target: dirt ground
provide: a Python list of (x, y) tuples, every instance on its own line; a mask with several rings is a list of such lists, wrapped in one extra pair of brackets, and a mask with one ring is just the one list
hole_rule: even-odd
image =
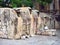
[(16, 40), (3, 39), (0, 38), (0, 45), (60, 45), (60, 30), (57, 30), (56, 35), (57, 36), (46, 36), (36, 35), (36, 36), (24, 39)]

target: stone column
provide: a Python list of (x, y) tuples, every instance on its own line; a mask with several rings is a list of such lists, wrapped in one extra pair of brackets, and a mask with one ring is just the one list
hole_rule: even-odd
[(57, 10), (56, 14), (59, 15), (59, 0), (55, 0), (54, 4), (55, 2), (55, 9)]
[(53, 10), (53, 6), (54, 0), (53, 0), (51, 4), (50, 5), (50, 10)]

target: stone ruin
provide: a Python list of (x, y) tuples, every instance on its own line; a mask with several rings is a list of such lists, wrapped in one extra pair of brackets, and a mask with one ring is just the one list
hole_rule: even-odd
[(14, 38), (15, 33), (16, 29), (16, 25), (17, 15), (15, 11), (13, 9), (9, 8), (0, 8), (0, 37), (5, 38)]
[[(13, 8), (15, 9), (7, 8), (0, 8), (0, 37), (2, 38), (15, 39), (19, 39), (23, 37), (29, 38), (27, 37), (33, 36), (41, 32), (42, 31), (38, 32), (40, 31), (38, 30), (44, 30), (44, 25), (45, 25), (49, 26), (50, 24), (50, 20), (49, 19), (50, 15), (49, 17), (46, 13), (39, 13), (39, 11), (37, 10), (31, 10), (31, 8), (29, 7), (22, 7), (18, 8)], [(47, 17), (49, 18), (44, 18)], [(50, 32), (51, 32), (51, 31), (50, 30)]]
[[(31, 21), (30, 14), (29, 7), (21, 7), (19, 8), (14, 8), (14, 9), (17, 13), (19, 19), (20, 17), (22, 21), (22, 23), (21, 21), (22, 25), (21, 29), (22, 28), (20, 32), (19, 29), (20, 31), (19, 27), (18, 30), (21, 34), (21, 36), (31, 36), (30, 32), (31, 34), (30, 30), (31, 32), (30, 28), (31, 30)], [(19, 20), (18, 22), (20, 22), (20, 19)], [(17, 26), (20, 27), (20, 26), (21, 25)], [(22, 34), (21, 32), (22, 30)]]

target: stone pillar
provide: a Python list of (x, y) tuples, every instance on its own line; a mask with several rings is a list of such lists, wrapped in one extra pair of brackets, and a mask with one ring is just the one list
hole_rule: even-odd
[(58, 0), (53, 1), (55, 2), (55, 9), (59, 10), (59, 0)]
[(45, 11), (49, 12), (47, 11), (50, 10), (50, 4), (47, 4), (45, 7)]
[(55, 10), (57, 10), (56, 14), (59, 15), (59, 0), (55, 0), (54, 2), (55, 6)]
[(37, 3), (36, 1), (36, 9), (39, 10), (40, 10), (39, 5), (38, 1)]
[(51, 4), (50, 5), (50, 10), (53, 10), (53, 6), (54, 0), (53, 0)]

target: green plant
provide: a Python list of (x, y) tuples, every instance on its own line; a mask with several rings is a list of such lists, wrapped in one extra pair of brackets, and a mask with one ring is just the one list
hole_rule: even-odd
[(0, 0), (0, 7), (2, 4), (2, 0)]
[[(32, 0), (11, 0), (11, 3), (14, 8), (16, 6), (16, 7), (21, 7), (23, 4), (25, 6), (33, 7), (33, 3), (32, 3)], [(16, 5), (14, 6), (14, 5)]]
[(53, 0), (35, 0), (42, 5), (50, 4), (52, 1)]
[[(36, 2), (40, 3), (41, 5), (45, 5), (51, 3), (53, 1), (51, 0), (10, 0), (10, 5), (11, 3), (12, 7), (21, 7), (22, 5), (26, 6), (33, 7), (33, 3)], [(2, 5), (1, 5), (3, 1), (4, 0), (0, 0), (0, 6), (4, 6)]]

